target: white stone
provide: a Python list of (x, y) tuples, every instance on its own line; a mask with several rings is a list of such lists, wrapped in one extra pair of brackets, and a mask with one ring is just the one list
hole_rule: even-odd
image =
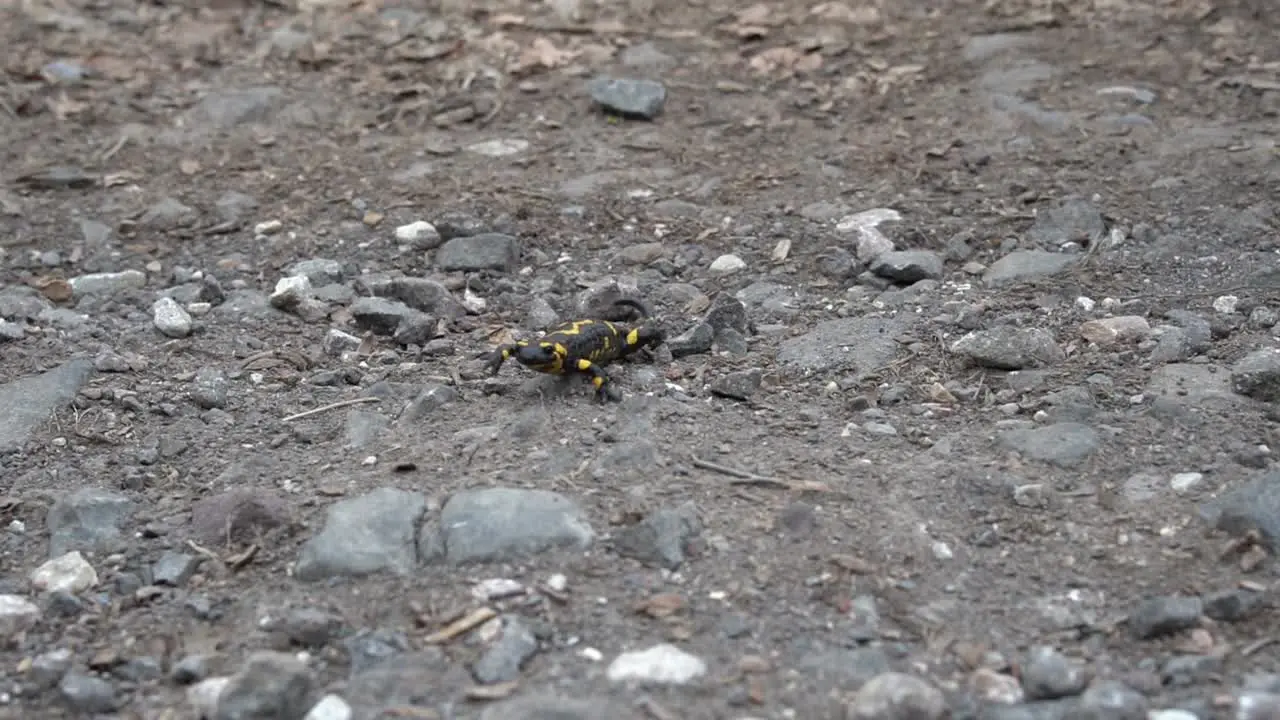
[(895, 249), (894, 244), (877, 227), (884, 222), (901, 220), (901, 214), (889, 208), (875, 208), (844, 217), (836, 225), (837, 231), (858, 234), (855, 252), (859, 261), (866, 264), (871, 262), (884, 253)]
[(353, 711), (350, 705), (341, 697), (333, 694), (328, 694), (313, 706), (303, 720), (349, 720), (353, 715)]
[(684, 651), (673, 645), (665, 643), (644, 650), (622, 653), (609, 666), (606, 673), (609, 680), (614, 682), (635, 681), (664, 684), (685, 684), (707, 673), (706, 663), (698, 657)]
[(304, 299), (310, 296), (312, 291), (312, 285), (309, 277), (302, 275), (284, 277), (277, 281), (275, 288), (269, 299), (270, 304), (275, 307), (284, 309), (294, 307)]
[(40, 616), (41, 612), (38, 607), (21, 596), (4, 594), (0, 594), (0, 639), (8, 640), (13, 636), (33, 626)]
[(192, 319), (189, 313), (174, 299), (166, 296), (159, 299), (152, 305), (153, 324), (156, 329), (166, 336), (172, 338), (183, 338), (189, 336), (192, 331)]
[(255, 225), (254, 230), (255, 235), (272, 235), (280, 231), (283, 227), (283, 222), (277, 219), (273, 219), (261, 222)]
[(397, 240), (408, 243), (418, 243), (438, 239), (440, 235), (436, 227), (430, 222), (419, 220), (396, 228), (394, 233)]
[(1173, 475), (1170, 482), (1170, 486), (1175, 492), (1182, 493), (1188, 492), (1200, 484), (1204, 477), (1202, 473), (1196, 472), (1186, 472)]
[(214, 717), (218, 701), (223, 691), (232, 680), (229, 676), (206, 678), (187, 689), (186, 696), (187, 701), (194, 711), (197, 718), (210, 718)]
[(95, 570), (79, 551), (71, 551), (44, 563), (31, 572), (30, 580), (34, 588), (43, 592), (64, 592), (76, 594), (95, 586), (99, 580)]
[(1153, 710), (1148, 713), (1148, 720), (1198, 720), (1198, 716), (1188, 711), (1180, 709), (1166, 709), (1162, 710)]
[(1095, 308), (1097, 303), (1093, 299), (1086, 296), (1078, 296), (1075, 301), (1075, 305), (1082, 310), (1086, 312), (1091, 312)]
[(1233, 314), (1237, 311), (1239, 300), (1238, 296), (1230, 295), (1223, 295), (1214, 299), (1212, 306), (1215, 311), (1221, 314), (1228, 315)]
[(726, 254), (720, 256), (713, 261), (709, 268), (710, 272), (720, 275), (726, 275), (734, 273), (746, 268), (746, 263), (738, 256), (731, 254)]
[(497, 139), (476, 143), (467, 147), (467, 151), (490, 157), (501, 157), (516, 154), (528, 149), (529, 143), (526, 139)]

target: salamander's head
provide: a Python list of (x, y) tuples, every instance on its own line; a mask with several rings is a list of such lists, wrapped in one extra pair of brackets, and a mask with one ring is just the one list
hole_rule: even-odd
[(532, 369), (544, 372), (559, 372), (563, 366), (563, 357), (554, 344), (549, 342), (540, 342), (538, 343), (527, 343), (519, 346), (514, 356), (517, 362)]

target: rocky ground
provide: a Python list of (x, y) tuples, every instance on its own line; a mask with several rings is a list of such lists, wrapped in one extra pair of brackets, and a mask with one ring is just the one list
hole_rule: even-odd
[[(2, 5), (0, 116), (0, 718), (837, 718), (1280, 718), (1280, 627), (1276, 613), (1280, 478), (1271, 458), (1280, 381), (1278, 256), (1280, 21), (1266, 2), (1165, 0), (886, 2), (426, 2), (37, 0)], [(490, 378), (477, 354), (602, 308), (619, 295), (647, 299), (669, 340), (650, 355), (610, 367), (623, 401), (597, 405), (586, 382), (539, 375), (512, 363)]]

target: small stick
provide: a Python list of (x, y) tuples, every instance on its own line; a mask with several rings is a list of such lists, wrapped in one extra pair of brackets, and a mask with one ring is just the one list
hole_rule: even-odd
[(424, 639), (426, 644), (437, 644), (448, 641), (498, 616), (497, 612), (488, 606), (477, 609), (471, 612)]
[(694, 466), (703, 469), (721, 473), (738, 479), (730, 481), (729, 485), (738, 486), (763, 487), (777, 489), (791, 490), (798, 489), (819, 492), (829, 492), (829, 488), (822, 483), (814, 482), (802, 482), (798, 484), (785, 480), (763, 476), (723, 465), (694, 456), (690, 459)]
[(1257, 652), (1267, 646), (1280, 640), (1279, 638), (1273, 636), (1262, 638), (1248, 645), (1241, 650), (1242, 656), (1247, 657)]
[(374, 397), (362, 397), (337, 402), (285, 417), (281, 421), (288, 422), (319, 414), (331, 410), (354, 405), (380, 401), (380, 398)]

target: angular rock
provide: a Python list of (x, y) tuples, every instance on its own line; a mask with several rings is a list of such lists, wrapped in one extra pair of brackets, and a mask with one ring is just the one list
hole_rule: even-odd
[(876, 275), (903, 284), (910, 284), (926, 279), (940, 279), (943, 273), (943, 258), (936, 253), (922, 250), (913, 251), (893, 251), (881, 253), (870, 263), (869, 270)]
[(988, 267), (983, 277), (985, 283), (992, 287), (1004, 286), (1056, 275), (1070, 267), (1078, 260), (1078, 256), (1069, 254), (1036, 250), (1011, 252)]
[(1203, 602), (1199, 597), (1189, 596), (1161, 596), (1149, 598), (1143, 602), (1130, 613), (1128, 620), (1129, 631), (1138, 639), (1150, 639), (1176, 633), (1196, 626), (1203, 611)]
[(860, 688), (846, 709), (846, 719), (851, 720), (940, 720), (946, 715), (947, 705), (942, 692), (925, 680), (904, 673), (888, 672), (875, 677)]
[(750, 399), (762, 385), (763, 371), (759, 368), (750, 368), (750, 369), (732, 372), (716, 378), (710, 385), (710, 392), (716, 396), (745, 401)]
[(581, 508), (567, 497), (550, 491), (507, 488), (462, 491), (452, 496), (443, 508), (438, 522), (424, 526), (418, 541), (422, 558), (438, 562), (442, 560), (454, 565), (485, 562), (505, 562), (559, 548), (586, 549), (594, 541), (595, 533)]
[(619, 115), (644, 119), (653, 119), (661, 113), (665, 104), (666, 90), (664, 84), (651, 80), (597, 76), (587, 83), (588, 92), (594, 101), (609, 111)]
[(1236, 392), (1255, 399), (1268, 402), (1280, 401), (1280, 349), (1265, 348), (1251, 352), (1233, 365), (1231, 373), (1232, 384)]
[(686, 544), (701, 534), (703, 527), (696, 505), (691, 501), (673, 509), (661, 509), (651, 514), (638, 523), (616, 533), (614, 539), (615, 550), (621, 555), (672, 570), (676, 569), (684, 562)]
[(378, 297), (360, 297), (350, 305), (349, 310), (356, 325), (361, 331), (370, 331), (379, 335), (390, 336), (395, 334), (402, 325), (413, 323), (424, 323), (430, 321), (429, 316), (401, 302)]
[(16, 635), (34, 626), (41, 616), (41, 612), (39, 607), (20, 596), (8, 594), (0, 594), (0, 639), (7, 641), (11, 639)]
[(1080, 423), (1064, 422), (1036, 428), (1010, 430), (999, 435), (999, 442), (1009, 449), (1017, 451), (1026, 458), (1065, 468), (1078, 467), (1097, 451), (1100, 441), (1098, 433), (1090, 427)]
[(611, 682), (635, 682), (649, 684), (682, 685), (687, 684), (706, 674), (707, 670), (706, 664), (701, 658), (684, 651), (673, 645), (664, 643), (641, 650), (622, 653), (611, 662), (605, 673)]
[(506, 273), (512, 272), (520, 259), (521, 250), (519, 240), (512, 236), (499, 233), (483, 233), (483, 234), (452, 238), (436, 249), (435, 261), (440, 270), (447, 272), (461, 271), (470, 272), (489, 270)]
[(1151, 329), (1145, 318), (1138, 316), (1118, 316), (1087, 321), (1081, 324), (1079, 331), (1082, 338), (1089, 342), (1102, 346), (1109, 345), (1119, 342), (1134, 342), (1146, 339), (1150, 335)]
[(478, 683), (488, 685), (518, 679), (522, 665), (537, 652), (539, 646), (537, 638), (520, 617), (515, 615), (508, 615), (503, 618), (503, 625), (500, 636), (492, 642), (471, 669)]
[(153, 325), (160, 333), (170, 338), (184, 338), (190, 335), (192, 331), (193, 323), (191, 316), (178, 302), (169, 297), (161, 297), (152, 305)]
[(202, 409), (224, 409), (228, 405), (230, 386), (230, 382), (226, 375), (220, 368), (205, 366), (198, 369), (195, 376), (191, 393), (192, 400)]
[(212, 720), (301, 720), (312, 706), (314, 682), (306, 665), (292, 655), (277, 652), (261, 651), (252, 655), (244, 666), (219, 693), (216, 708)]
[(1027, 660), (1022, 666), (1022, 685), (1027, 698), (1031, 700), (1046, 700), (1078, 695), (1084, 691), (1090, 678), (1083, 666), (1070, 660), (1054, 648), (1040, 646), (1032, 649)]
[(467, 314), (464, 306), (443, 283), (428, 278), (404, 276), (391, 277), (387, 276), (363, 276), (355, 281), (355, 287), (361, 294), (396, 300), (413, 309), (441, 318), (457, 318)]
[(193, 504), (191, 516), (191, 538), (205, 546), (220, 544), (244, 542), (268, 530), (291, 522), (290, 502), (278, 493), (256, 488), (238, 488), (201, 498)]
[(868, 373), (891, 363), (897, 355), (898, 345), (895, 338), (910, 327), (911, 319), (900, 318), (859, 317), (822, 321), (806, 334), (786, 340), (777, 351), (776, 361), (785, 367), (805, 373), (827, 372), (851, 367), (861, 373)]
[(49, 553), (50, 558), (57, 558), (73, 550), (88, 552), (110, 551), (123, 541), (122, 527), (134, 510), (134, 502), (122, 494), (96, 488), (84, 488), (60, 497), (49, 510), (46, 523), (51, 535)]
[(45, 423), (53, 413), (71, 402), (93, 373), (92, 361), (87, 358), (74, 358), (58, 367), (40, 374), (21, 377), (0, 385), (0, 408), (5, 409), (0, 414), (0, 456), (21, 451), (26, 445), (34, 431)]
[(1200, 509), (1200, 515), (1215, 528), (1236, 536), (1242, 536), (1254, 530), (1260, 535), (1261, 543), (1272, 553), (1280, 553), (1280, 470), (1263, 474), (1238, 485), (1223, 493)]
[(1107, 232), (1106, 224), (1101, 212), (1095, 204), (1083, 198), (1069, 197), (1037, 214), (1036, 221), (1028, 233), (1031, 239), (1039, 244), (1047, 246), (1057, 246), (1069, 242), (1076, 242), (1082, 247), (1088, 247), (1104, 238)]
[(666, 344), (674, 359), (708, 352), (712, 349), (715, 339), (715, 331), (709, 324), (702, 322), (694, 325), (684, 332), (676, 336), (667, 339)]
[(415, 538), (416, 526), (426, 509), (426, 499), (420, 494), (389, 488), (380, 488), (360, 496), (337, 502), (329, 508), (323, 528), (302, 546), (295, 568), (295, 576), (305, 582), (340, 576), (361, 576), (381, 571), (407, 575), (414, 569), (416, 562)]
[(952, 344), (952, 351), (969, 357), (974, 364), (995, 369), (1014, 370), (1049, 366), (1063, 361), (1066, 357), (1050, 331), (1040, 328), (1020, 328), (1004, 325), (987, 330), (970, 332)]

